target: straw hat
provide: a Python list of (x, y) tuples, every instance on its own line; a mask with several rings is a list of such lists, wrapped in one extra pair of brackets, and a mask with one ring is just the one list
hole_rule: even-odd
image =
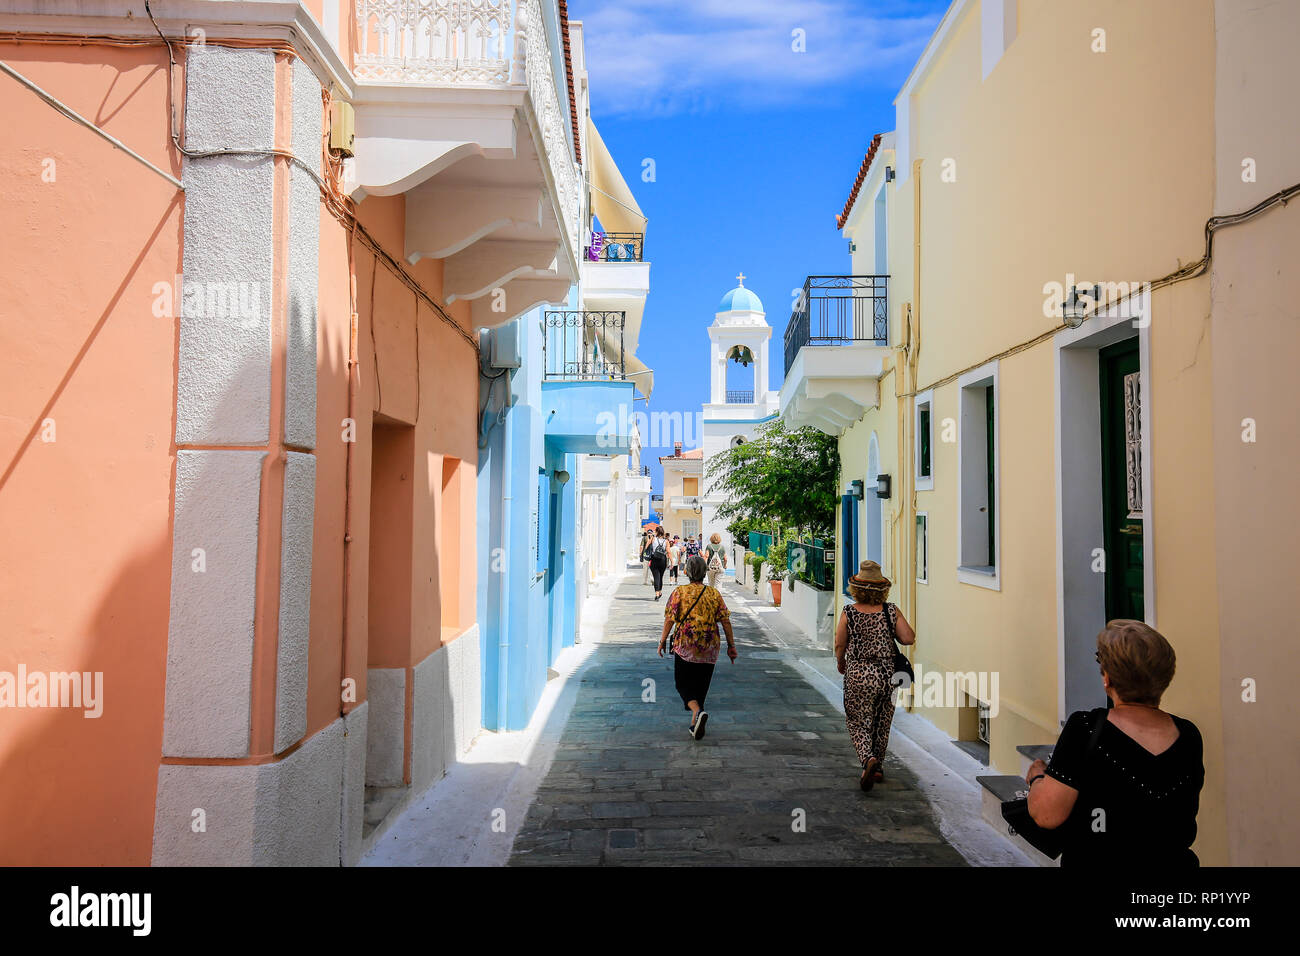
[(865, 560), (860, 563), (859, 573), (850, 578), (851, 583), (866, 587), (881, 586), (890, 586), (892, 582), (882, 574), (880, 566), (876, 561)]

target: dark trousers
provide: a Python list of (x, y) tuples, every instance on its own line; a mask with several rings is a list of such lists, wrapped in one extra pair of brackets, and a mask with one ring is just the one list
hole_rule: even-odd
[(688, 662), (674, 653), (674, 668), (675, 686), (683, 702), (685, 709), (689, 710), (689, 701), (696, 700), (702, 710), (716, 665), (709, 663)]
[(650, 565), (650, 569), (653, 581), (654, 590), (658, 592), (662, 590), (663, 582), (663, 578), (667, 564), (666, 558), (658, 555), (651, 558)]
[(678, 579), (679, 566), (674, 565), (670, 568), (671, 578), (675, 583)]

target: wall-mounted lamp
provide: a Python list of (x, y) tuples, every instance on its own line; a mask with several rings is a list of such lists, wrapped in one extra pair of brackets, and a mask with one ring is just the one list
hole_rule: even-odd
[(700, 502), (698, 498), (694, 498), (692, 502), (692, 507), (695, 513), (699, 514), (702, 513), (702, 508)]
[(879, 499), (889, 499), (891, 496), (891, 476), (887, 474), (877, 475), (876, 494)]
[(888, 183), (895, 181), (895, 169), (891, 166), (885, 166), (884, 181)]
[(1068, 294), (1062, 304), (1062, 314), (1065, 325), (1071, 329), (1079, 329), (1088, 316), (1088, 307), (1080, 298), (1080, 293), (1089, 298), (1094, 306), (1098, 303), (1100, 289), (1098, 285), (1071, 286)]
[(858, 500), (862, 500), (864, 496), (864, 482), (860, 480), (855, 480), (850, 482), (845, 494)]

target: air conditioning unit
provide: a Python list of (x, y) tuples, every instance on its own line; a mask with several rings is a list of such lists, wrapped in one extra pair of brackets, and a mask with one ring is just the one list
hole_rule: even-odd
[(522, 322), (514, 321), (486, 333), (489, 337), (489, 346), (487, 350), (489, 367), (496, 369), (519, 369), (522, 364)]

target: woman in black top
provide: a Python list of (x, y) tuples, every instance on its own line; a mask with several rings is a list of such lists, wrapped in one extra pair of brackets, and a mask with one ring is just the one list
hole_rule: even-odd
[(648, 547), (649, 555), (649, 567), (652, 578), (652, 583), (655, 593), (654, 600), (659, 600), (662, 594), (663, 578), (668, 562), (668, 543), (666, 533), (660, 526)]
[(1049, 829), (1061, 828), (1065, 846), (1061, 866), (1197, 866), (1199, 862), (1193, 850), (1200, 793), (1204, 779), (1202, 735), (1191, 721), (1160, 711), (1158, 702), (1174, 676), (1175, 654), (1165, 637), (1140, 621), (1114, 620), (1098, 636), (1097, 658), (1111, 707), (1071, 714), (1047, 764), (1037, 759), (1028, 772), (1030, 815), (1039, 826)]

